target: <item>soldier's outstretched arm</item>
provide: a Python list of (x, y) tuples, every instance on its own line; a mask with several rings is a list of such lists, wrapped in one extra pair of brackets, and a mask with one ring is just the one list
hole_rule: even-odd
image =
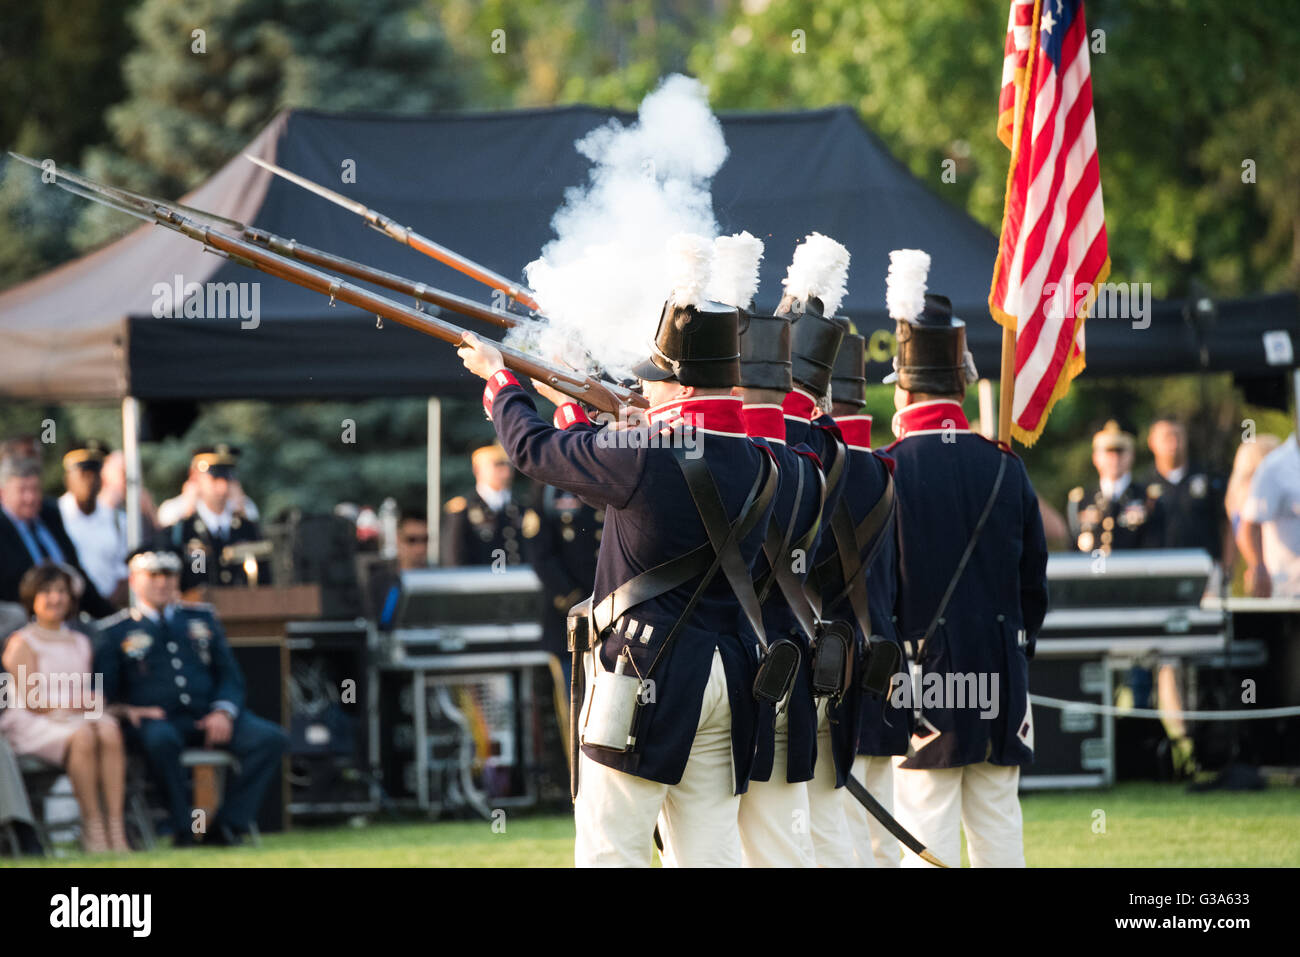
[(592, 506), (624, 507), (640, 484), (645, 465), (645, 450), (617, 440), (594, 427), (577, 404), (563, 404), (557, 411), (554, 424), (547, 424), (539, 414), (532, 399), (512, 373), (502, 366), (500, 354), (493, 346), (469, 335), (458, 351), (468, 370), (486, 380), (483, 402), (500, 441), (515, 467), (529, 478), (575, 492)]

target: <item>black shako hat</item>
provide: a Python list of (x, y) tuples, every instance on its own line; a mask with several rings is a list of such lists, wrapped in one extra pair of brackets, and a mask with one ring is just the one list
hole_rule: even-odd
[(792, 388), (792, 346), (791, 323), (788, 317), (756, 314), (748, 310), (741, 310), (739, 323), (740, 345), (740, 385), (745, 388), (775, 390), (788, 393)]
[(953, 316), (951, 303), (948, 297), (926, 293), (924, 309), (915, 321), (898, 320), (896, 325), (897, 345), (896, 372), (885, 378), (885, 382), (895, 381), (906, 392), (936, 394), (964, 393), (967, 385), (966, 344), (965, 322)]
[(682, 305), (671, 299), (664, 304), (650, 356), (631, 370), (637, 378), (650, 381), (677, 380), (681, 385), (704, 388), (731, 388), (740, 383), (739, 309), (707, 300), (696, 305)]
[(817, 399), (825, 396), (830, 387), (833, 366), (843, 338), (850, 328), (848, 320), (841, 317), (824, 315), (822, 300), (815, 296), (809, 296), (799, 309), (798, 301), (786, 295), (777, 313), (789, 315), (792, 322), (792, 378), (794, 383), (801, 386)]
[(833, 365), (831, 383), (831, 393), (832, 401), (837, 403), (842, 402), (862, 406), (866, 401), (865, 354), (865, 340), (863, 336), (850, 332), (845, 334)]

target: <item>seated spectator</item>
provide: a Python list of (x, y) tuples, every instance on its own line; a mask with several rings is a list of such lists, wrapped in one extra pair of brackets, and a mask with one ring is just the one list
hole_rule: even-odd
[(129, 851), (123, 819), (125, 768), (122, 736), (116, 719), (104, 712), (105, 701), (96, 695), (92, 677), (92, 647), (89, 638), (65, 625), (74, 610), (71, 575), (57, 564), (45, 563), (26, 571), (20, 585), (21, 600), (34, 620), (9, 638), (3, 653), (3, 666), (16, 680), (15, 705), (0, 712), (0, 728), (17, 755), (31, 755), (67, 770), (80, 811), (83, 849), (88, 852)]
[(257, 813), (267, 789), (277, 780), (288, 738), (279, 726), (249, 713), (244, 706), (244, 679), (210, 605), (178, 602), (181, 559), (175, 552), (162, 550), (137, 550), (129, 561), (129, 584), (137, 606), (105, 622), (95, 659), (108, 700), (137, 708), (159, 709), (126, 727), (128, 737), (141, 746), (169, 807), (175, 844), (182, 846), (195, 844), (189, 787), (179, 758), (184, 747), (228, 749), (239, 761), (239, 771), (228, 777), (223, 801), (213, 822), (205, 822), (206, 843), (229, 845), (241, 843)]
[(74, 578), (74, 596), (82, 609), (98, 619), (113, 613), (114, 606), (99, 593), (82, 568), (75, 547), (65, 531), (57, 500), (42, 500), (40, 465), (35, 459), (0, 459), (0, 602), (19, 602), (19, 582), (27, 570), (45, 561), (68, 565), (77, 572)]
[(1295, 432), (1290, 437), (1265, 457), (1258, 467), (1252, 480), (1249, 493), (1242, 507), (1237, 543), (1246, 562), (1246, 588), (1255, 597), (1300, 597), (1300, 449)]
[(128, 551), (125, 526), (113, 509), (101, 503), (99, 493), (102, 487), (102, 466), (108, 451), (102, 442), (90, 440), (67, 452), (63, 459), (66, 492), (57, 501), (65, 529), (89, 578), (99, 593), (120, 606), (125, 604), (126, 555)]

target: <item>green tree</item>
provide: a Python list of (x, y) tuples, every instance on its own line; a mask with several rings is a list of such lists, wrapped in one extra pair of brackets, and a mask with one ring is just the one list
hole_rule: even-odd
[(471, 101), (479, 107), (526, 107), (580, 102), (632, 110), (665, 74), (684, 71), (691, 48), (712, 32), (714, 22), (726, 5), (721, 2), (703, 4), (689, 0), (625, 0), (616, 4), (593, 0), (563, 0), (523, 4), (502, 0), (437, 0), (428, 4), (436, 9), (464, 71)]
[[(1114, 280), (1151, 282), (1157, 296), (1184, 295), (1192, 278), (1201, 278), (1220, 296), (1300, 285), (1300, 119), (1293, 107), (1300, 93), (1300, 17), (1286, 0), (1227, 7), (1212, 0), (1186, 0), (1174, 6), (1157, 0), (1091, 0), (1087, 5), (1099, 146)], [(715, 108), (772, 109), (850, 103), (914, 173), (993, 230), (999, 229), (1009, 155), (993, 134), (1008, 4), (961, 0), (929, 5), (893, 0), (862, 4), (849, 0), (746, 0), (718, 23), (713, 37), (694, 46), (690, 68), (709, 84)], [(940, 179), (943, 160), (953, 160), (957, 180), (947, 184)], [(1244, 161), (1252, 159), (1256, 182), (1243, 182)]]
[[(123, 94), (119, 58), (131, 35), (124, 16), (136, 0), (107, 0), (95, 4), (77, 0), (49, 0), (35, 5), (25, 0), (0, 0), (0, 146), (43, 159), (76, 157), (86, 145), (105, 138), (103, 111)], [(56, 190), (33, 189), (34, 173), (27, 167), (4, 158), (0, 160), (0, 289), (9, 286), (75, 254), (69, 236), (83, 205)]]
[[(136, 45), (122, 65), (128, 96), (105, 114), (112, 142), (88, 150), (83, 162), (90, 176), (173, 197), (197, 185), (232, 156), (281, 109), (379, 110), (406, 113), (453, 107), (461, 102), (460, 87), (449, 64), (449, 52), (437, 21), (421, 14), (413, 0), (373, 0), (361, 5), (345, 0), (143, 0), (130, 18)], [(134, 225), (108, 210), (96, 206), (86, 210), (76, 245), (84, 250), (119, 235)]]

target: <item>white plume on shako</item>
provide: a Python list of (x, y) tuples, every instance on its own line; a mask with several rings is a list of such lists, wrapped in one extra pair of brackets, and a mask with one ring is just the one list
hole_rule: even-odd
[(570, 189), (551, 223), (556, 235), (524, 272), (548, 323), (519, 326), (505, 338), (509, 344), (546, 357), (557, 355), (578, 366), (585, 350), (593, 364), (620, 375), (645, 356), (670, 286), (668, 240), (681, 232), (711, 238), (718, 232), (710, 190), (711, 180), (728, 155), (721, 125), (708, 107), (706, 87), (687, 76), (671, 75), (641, 103), (636, 121), (628, 126), (614, 119), (578, 140), (576, 149), (594, 162), (587, 185)]
[(847, 248), (840, 243), (819, 233), (812, 233), (796, 248), (783, 283), (785, 291), (782, 307), (787, 310), (797, 302), (799, 309), (813, 296), (822, 301), (823, 315), (834, 316), (845, 296), (850, 257)]
[(924, 309), (928, 275), (931, 259), (928, 253), (915, 249), (898, 249), (890, 252), (890, 264), (887, 275), (886, 301), (889, 317), (895, 320), (915, 321)]
[(670, 291), (667, 298), (678, 306), (698, 306), (709, 301), (708, 291), (712, 274), (713, 256), (713, 242), (700, 234), (678, 233), (669, 239), (665, 246), (667, 261), (666, 265)]
[(713, 243), (712, 275), (710, 280), (708, 294), (713, 301), (742, 308), (748, 307), (756, 296), (759, 284), (759, 268), (764, 252), (764, 242), (746, 231), (737, 234), (717, 237)]

